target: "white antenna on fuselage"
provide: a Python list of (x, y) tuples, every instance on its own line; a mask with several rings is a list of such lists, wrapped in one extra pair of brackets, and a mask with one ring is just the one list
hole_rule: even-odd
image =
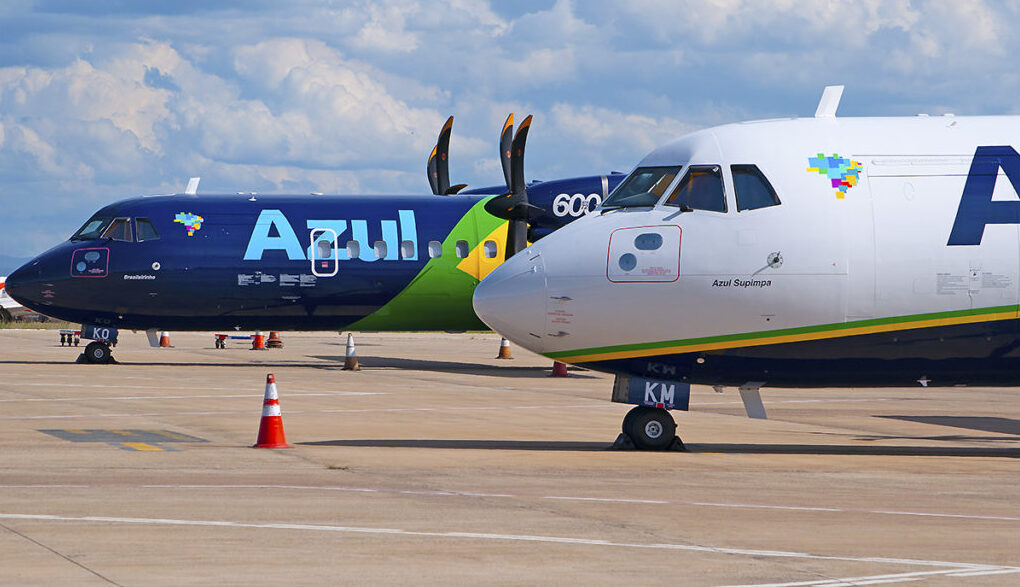
[(824, 90), (814, 116), (817, 118), (834, 118), (839, 105), (842, 93), (844, 89), (844, 85), (837, 85), (833, 86), (826, 86)]
[(188, 195), (196, 195), (198, 187), (200, 181), (200, 177), (191, 177), (187, 185), (186, 189), (184, 193)]

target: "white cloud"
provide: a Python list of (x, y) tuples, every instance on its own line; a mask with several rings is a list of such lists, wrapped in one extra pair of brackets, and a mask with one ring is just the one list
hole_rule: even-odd
[(189, 9), (153, 14), (116, 2), (99, 11), (67, 3), (42, 15), (26, 3), (17, 8), (18, 33), (0, 42), (0, 191), (16, 228), (0, 235), (0, 250), (25, 247), (42, 199), (50, 216), (66, 215), (69, 230), (100, 204), (140, 193), (179, 191), (190, 175), (201, 175), (203, 191), (426, 192), (424, 165), (438, 129), (449, 113), (458, 117), (450, 150), (452, 179), (481, 186), (502, 182), (495, 142), (506, 113), (537, 114), (528, 147), (528, 177), (551, 178), (628, 168), (651, 149), (694, 128), (741, 119), (812, 113), (823, 84), (847, 83), (842, 111), (876, 115), (950, 109), (960, 114), (1020, 111), (1020, 76), (1009, 59), (1020, 43), (1007, 29), (1020, 15), (1020, 1), (848, 0), (844, 2), (724, 0), (558, 0), (530, 13), (512, 3), (493, 5), (489, 0), (357, 0), (347, 3), (296, 0), (291, 4), (263, 3), (236, 10)]
[(374, 2), (365, 7), (370, 15), (368, 22), (364, 24), (352, 41), (353, 44), (361, 48), (389, 52), (407, 53), (418, 48), (419, 44), (419, 35), (404, 30), (405, 14), (409, 13), (412, 18), (418, 7), (414, 4), (389, 1), (385, 2)]

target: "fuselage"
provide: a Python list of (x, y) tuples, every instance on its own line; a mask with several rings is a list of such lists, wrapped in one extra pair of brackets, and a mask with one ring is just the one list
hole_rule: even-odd
[[(486, 323), (524, 347), (561, 361), (633, 376), (718, 385), (834, 386), (905, 385), (923, 383), (1010, 385), (1020, 383), (1018, 320), (1018, 268), (1020, 264), (1020, 159), (1013, 147), (1020, 136), (1020, 117), (801, 118), (736, 124), (696, 132), (650, 153), (600, 210), (542, 240), (495, 271), (476, 289), (475, 309)], [(643, 173), (648, 177), (648, 190), (617, 197)]]
[[(324, 330), (348, 327), (377, 330), (460, 330), (485, 328), (471, 310), (471, 294), (478, 281), (505, 259), (506, 222), (485, 212), (482, 205), (492, 195), (472, 194), (451, 196), (207, 195), (176, 195), (133, 198), (100, 209), (73, 238), (47, 251), (11, 275), (7, 282), (11, 295), (32, 309), (69, 321), (132, 329), (239, 329)], [(590, 209), (622, 178), (622, 174), (533, 183), (528, 190), (547, 212), (535, 222), (534, 229), (541, 237), (590, 210), (555, 215), (553, 201), (577, 193), (598, 195)]]

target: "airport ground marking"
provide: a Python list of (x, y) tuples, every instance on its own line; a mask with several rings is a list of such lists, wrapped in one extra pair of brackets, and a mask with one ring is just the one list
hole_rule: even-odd
[(161, 446), (161, 444), (185, 442), (194, 443), (204, 443), (209, 441), (201, 438), (165, 430), (119, 429), (44, 429), (38, 431), (63, 440), (79, 443), (105, 443), (125, 450), (145, 452), (151, 452), (176, 451), (177, 449)]
[[(238, 398), (249, 399), (254, 397), (259, 398), (263, 397), (263, 392), (259, 391), (254, 393), (222, 395), (178, 395), (174, 396), (162, 395), (140, 396), (117, 396), (97, 397), (93, 396), (81, 397), (37, 398), (20, 398), (0, 399), (0, 402), (66, 402), (99, 401), (151, 400), (190, 399), (229, 399)], [(387, 392), (291, 392), (286, 393), (286, 397), (361, 396), (383, 395)]]
[(865, 585), (885, 584), (917, 581), (936, 576), (963, 577), (1020, 572), (1020, 568), (1005, 567), (976, 571), (969, 571), (962, 573), (955, 569), (932, 571), (919, 571), (915, 572), (849, 577), (839, 578), (777, 583), (734, 585), (726, 587), (855, 587)]
[[(656, 550), (696, 552), (714, 554), (756, 557), (868, 563), (941, 568), (942, 573), (932, 572), (923, 574), (946, 574), (965, 573), (970, 576), (986, 573), (1020, 573), (1020, 567), (987, 564), (884, 557), (861, 557), (817, 554), (787, 551), (745, 549), (685, 544), (620, 542), (602, 539), (540, 535), (445, 531), (420, 531), (395, 528), (288, 523), (284, 522), (244, 522), (236, 521), (100, 516), (73, 516), (44, 514), (0, 513), (0, 519), (32, 521), (55, 521), (139, 525), (212, 527), (255, 529), (273, 529), (351, 534), (389, 535), (540, 543)], [(785, 584), (831, 585), (840, 583), (825, 583), (812, 582)]]
[[(305, 414), (346, 413), (380, 413), (403, 412), (444, 412), (481, 411), (569, 409), (607, 409), (612, 408), (619, 409), (618, 405), (610, 403), (600, 403), (598, 404), (567, 405), (503, 406), (478, 406), (474, 407), (462, 406), (430, 408), (386, 408), (302, 410), (285, 410), (284, 415)], [(225, 410), (221, 411), (201, 411), (161, 413), (118, 413), (96, 414), (75, 414), (28, 416), (0, 416), (0, 421), (15, 420), (46, 420), (106, 418), (143, 417), (209, 416), (213, 416), (237, 414), (250, 414), (248, 410)]]
[[(311, 410), (287, 410), (285, 414), (354, 413), (432, 412), (489, 411), (511, 410), (580, 409), (621, 409), (621, 404), (601, 402), (597, 404), (516, 406), (457, 406), (402, 408), (354, 408)], [(203, 416), (239, 414), (247, 414), (249, 411), (201, 411), (162, 413), (128, 413), (82, 414), (34, 416), (0, 416), (0, 421), (9, 420), (36, 420), (59, 419), (95, 418), (148, 417)], [(826, 403), (851, 403), (873, 401), (895, 401), (902, 398), (848, 398), (846, 399), (811, 400), (780, 400), (768, 402), (772, 405), (825, 402)], [(707, 402), (696, 406), (743, 405), (738, 400), (725, 402)], [(388, 392), (351, 392), (366, 395), (385, 394)], [(260, 396), (261, 394), (247, 394), (239, 397), (249, 398)], [(151, 399), (177, 399), (156, 396)], [(82, 398), (87, 399), (118, 399), (116, 398)], [(192, 396), (181, 396), (182, 400)], [(29, 401), (20, 399), (7, 401)]]
[[(129, 486), (150, 489), (255, 489), (309, 491), (326, 491), (364, 493), (403, 494), (514, 499), (545, 499), (565, 501), (622, 503), (730, 508), (762, 509), (884, 515), (929, 517), (1013, 522), (1020, 522), (1020, 516), (1005, 516), (888, 510), (815, 506), (798, 506), (766, 504), (733, 503), (689, 500), (669, 500), (584, 496), (538, 495), (462, 491), (450, 490), (408, 490), (392, 488), (374, 488), (338, 486), (291, 485), (281, 484), (144, 484)], [(10, 487), (1, 484), (0, 489)], [(54, 487), (62, 488), (66, 486), (58, 485)], [(33, 487), (46, 487), (41, 485)]]
[[(144, 484), (125, 486), (152, 489), (255, 489), (350, 492), (359, 493), (382, 493), (493, 498), (512, 498), (517, 499), (536, 498), (566, 501), (624, 503), (663, 505), (684, 505), (709, 507), (767, 509), (802, 511), (859, 513), (887, 515), (931, 517), (1020, 522), (1020, 517), (987, 515), (905, 511), (813, 506), (795, 506), (768, 504), (757, 504), (678, 500), (671, 500), (555, 495), (541, 496), (518, 494), (461, 491), (415, 490), (329, 486), (271, 484)], [(119, 486), (79, 484), (0, 484), (0, 489), (37, 488), (49, 488), (53, 489), (115, 487)]]

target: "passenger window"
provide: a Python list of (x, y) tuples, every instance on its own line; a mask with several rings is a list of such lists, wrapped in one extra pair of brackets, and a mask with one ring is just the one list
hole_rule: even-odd
[(498, 250), (497, 242), (490, 240), (486, 240), (483, 245), (483, 249), (485, 258), (496, 258)]
[(145, 241), (158, 240), (160, 237), (158, 232), (152, 222), (147, 218), (136, 218), (136, 237), (139, 242)]
[(377, 259), (384, 259), (387, 255), (388, 251), (387, 247), (387, 243), (381, 240), (375, 242), (373, 248)]
[(400, 249), (401, 257), (404, 259), (411, 259), (416, 257), (415, 242), (410, 240), (401, 241)]
[(677, 206), (685, 206), (693, 210), (705, 210), (719, 212), (726, 212), (726, 205), (720, 167), (715, 165), (708, 166), (691, 166), (687, 173), (665, 202), (666, 205)]
[(117, 218), (103, 234), (103, 238), (108, 238), (117, 241), (125, 241), (129, 242), (133, 241), (130, 223), (128, 218)]
[(455, 248), (456, 258), (465, 258), (468, 256), (469, 252), (468, 242), (461, 240), (456, 242)]
[(332, 259), (333, 255), (332, 248), (332, 241), (326, 240), (319, 240), (317, 243), (317, 255), (316, 260), (325, 260)]
[(442, 253), (442, 243), (439, 241), (430, 241), (428, 244), (428, 253), (430, 258), (436, 258), (441, 257)]
[(348, 241), (346, 247), (349, 259), (355, 259), (360, 257), (360, 242), (353, 240)]
[(738, 211), (750, 210), (778, 205), (781, 203), (775, 191), (767, 179), (755, 165), (746, 165), (731, 165), (732, 175)]

